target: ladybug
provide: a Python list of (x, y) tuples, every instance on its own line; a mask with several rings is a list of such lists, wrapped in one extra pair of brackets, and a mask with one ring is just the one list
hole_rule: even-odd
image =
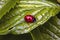
[(30, 15), (26, 15), (24, 18), (26, 22), (31, 23), (35, 22), (36, 20), (34, 16)]

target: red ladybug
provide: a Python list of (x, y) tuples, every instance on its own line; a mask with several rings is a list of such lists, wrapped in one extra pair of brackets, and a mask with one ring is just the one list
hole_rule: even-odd
[(26, 15), (24, 18), (26, 22), (31, 23), (33, 23), (36, 19), (35, 20), (34, 16), (30, 15)]

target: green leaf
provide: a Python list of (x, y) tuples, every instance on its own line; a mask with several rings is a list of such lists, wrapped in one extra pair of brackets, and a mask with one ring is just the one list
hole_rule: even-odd
[[(39, 1), (20, 1), (20, 5), (18, 4), (17, 7), (21, 7), (21, 8), (27, 8), (27, 12), (26, 11), (24, 11), (24, 16), (21, 16), (21, 19), (19, 20), (21, 23), (19, 23), (17, 25), (15, 25), (14, 29), (12, 31), (13, 34), (24, 34), (24, 33), (27, 33), (34, 29), (40, 25), (44, 24), (45, 22), (53, 16), (55, 16), (58, 12), (59, 11), (59, 7), (57, 8), (56, 4), (50, 3), (50, 2), (41, 2), (41, 1), (39, 2)], [(36, 22), (33, 23), (27, 23), (24, 21), (24, 17), (26, 15), (30, 14), (31, 15), (35, 16), (36, 19)], [(29, 8), (32, 8), (31, 10)], [(23, 21), (21, 22), (22, 19)], [(44, 3), (46, 3), (45, 5)], [(36, 8), (36, 11), (35, 11)], [(50, 6), (49, 6), (50, 5)], [(56, 9), (55, 8), (56, 8)], [(36, 12), (36, 13), (35, 13)], [(56, 14), (55, 13), (56, 13)]]
[[(1, 19), (3, 21), (1, 22), (0, 23), (0, 35), (6, 34), (10, 32), (14, 34), (22, 34), (27, 33), (34, 29), (40, 25), (44, 24), (45, 22), (53, 16), (54, 16), (58, 13), (60, 9), (59, 8), (60, 6), (51, 2), (47, 1), (44, 2), (40, 1), (22, 1), (18, 2), (18, 3), (15, 7), (14, 9), (13, 9), (8, 13)], [(36, 18), (36, 22), (32, 23), (28, 23), (24, 21), (24, 16), (26, 15), (32, 15)], [(39, 17), (40, 17), (40, 18), (39, 19)]]
[(17, 1), (18, 3), (18, 0), (0, 0), (0, 19), (8, 12), (10, 12), (8, 11), (12, 8), (14, 8), (14, 4), (15, 6)]
[(44, 26), (41, 27), (40, 25), (40, 28), (36, 28), (36, 29), (30, 32), (33, 40), (53, 40), (53, 39), (50, 35), (45, 32), (47, 32), (46, 29), (43, 28)]

